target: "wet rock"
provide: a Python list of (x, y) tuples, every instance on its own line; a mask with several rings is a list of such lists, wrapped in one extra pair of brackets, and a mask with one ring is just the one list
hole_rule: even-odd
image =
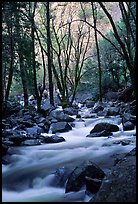
[(4, 101), (2, 105), (2, 111), (3, 117), (7, 117), (13, 114), (15, 114), (19, 112), (21, 108), (20, 104), (17, 102), (8, 101)]
[(81, 116), (82, 115), (78, 114), (77, 113), (76, 118), (81, 118)]
[(136, 148), (129, 152), (131, 153), (126, 154), (123, 158), (119, 160), (110, 173), (104, 178), (101, 186), (100, 189), (96, 195), (94, 199), (95, 200), (90, 200), (90, 202), (130, 202), (136, 202)]
[(6, 165), (9, 164), (9, 160), (8, 162), (5, 158), (2, 158), (2, 164)]
[(23, 117), (23, 121), (27, 121), (30, 120), (30, 122), (32, 118), (33, 120), (33, 117), (29, 114), (28, 110), (27, 113), (26, 111)]
[(91, 108), (94, 107), (95, 103), (95, 101), (90, 100), (86, 100), (86, 106), (87, 108)]
[(56, 108), (52, 107), (49, 101), (50, 100), (46, 100), (42, 106), (41, 107), (41, 112), (40, 110), (41, 113), (44, 117), (48, 115), (50, 112), (51, 111)]
[(3, 144), (2, 145), (2, 157), (5, 156), (7, 152), (9, 147), (7, 145)]
[(72, 170), (68, 168), (64, 167), (60, 167), (62, 168), (57, 169), (55, 173), (55, 177), (56, 177), (55, 181), (54, 186), (58, 186), (63, 187), (65, 186), (65, 183), (68, 177)]
[(30, 140), (26, 140), (20, 143), (21, 146), (30, 146), (41, 145), (41, 141), (38, 139), (28, 139)]
[(123, 146), (129, 145), (131, 142), (132, 141), (126, 140), (122, 140), (121, 143)]
[(64, 138), (60, 136), (60, 137), (56, 135), (52, 135), (54, 136), (48, 136), (44, 137), (43, 141), (46, 143), (57, 143), (65, 141), (65, 139)]
[(26, 128), (26, 132), (31, 135), (35, 135), (39, 134), (44, 133), (44, 129), (39, 127), (40, 126), (32, 126), (34, 127)]
[(14, 144), (14, 142), (10, 141), (9, 138), (5, 138), (7, 139), (3, 141), (3, 144), (7, 145), (9, 148), (9, 146), (13, 146)]
[(128, 87), (127, 87), (122, 91), (120, 92), (118, 98), (120, 101), (125, 101), (123, 102), (129, 101), (133, 99), (132, 92), (133, 94), (133, 86), (132, 85)]
[(124, 123), (123, 126), (123, 130), (125, 131), (129, 130), (133, 130), (134, 128), (134, 124), (132, 122), (128, 121)]
[(57, 132), (66, 132), (70, 130), (72, 130), (71, 124), (70, 126), (67, 122), (55, 122), (57, 123), (53, 123), (50, 125), (50, 129), (49, 130), (54, 134)]
[(49, 129), (49, 125), (48, 125), (45, 123), (40, 123), (37, 125), (41, 128), (43, 128), (44, 132), (48, 133)]
[(66, 114), (62, 111), (58, 110), (54, 110), (52, 111), (51, 112), (49, 116), (50, 116), (50, 117), (55, 119), (59, 121), (72, 122), (75, 120), (75, 119)]
[(105, 130), (102, 131), (98, 132), (96, 132), (92, 133), (86, 136), (87, 137), (96, 137), (109, 136), (113, 135), (113, 133), (109, 131)]
[(86, 186), (86, 190), (92, 193), (97, 193), (100, 188), (101, 184), (102, 184), (102, 180), (94, 178), (91, 178), (86, 176), (85, 178)]
[(28, 121), (22, 121), (22, 124), (26, 126), (24, 127), (33, 127), (34, 125), (34, 123), (30, 120), (26, 120)]
[(119, 127), (116, 125), (110, 123), (102, 122), (104, 123), (99, 123), (94, 126), (94, 127), (90, 132), (90, 134), (95, 132), (99, 132), (105, 130), (112, 132), (114, 132), (119, 131)]
[(105, 95), (105, 99), (110, 101), (114, 101), (118, 99), (118, 92), (107, 92)]
[(85, 161), (87, 162), (84, 162), (80, 165), (76, 167), (70, 175), (67, 181), (65, 191), (67, 193), (71, 191), (79, 191), (84, 184), (86, 184), (85, 177), (87, 176), (91, 178), (103, 179), (105, 175), (105, 173), (96, 165), (90, 161)]
[(122, 113), (122, 122), (123, 124), (128, 121), (129, 121), (135, 125), (136, 125), (136, 116), (133, 115), (128, 113), (124, 113), (123, 115)]
[(93, 108), (93, 112), (98, 113), (99, 111), (103, 111), (104, 107), (102, 106), (104, 105), (96, 104), (95, 105)]
[(99, 111), (97, 114), (97, 116), (102, 116), (106, 117), (108, 115), (108, 111), (104, 109), (103, 111)]
[(67, 107), (69, 108), (64, 108), (64, 110), (63, 110), (65, 114), (70, 115), (77, 115), (78, 114), (78, 110), (72, 107)]
[(106, 108), (107, 112), (107, 116), (112, 116), (119, 115), (119, 113), (120, 109), (117, 107), (109, 107), (111, 108)]
[(11, 126), (7, 120), (3, 119), (2, 122), (2, 129), (7, 129), (11, 128)]
[(13, 136), (8, 139), (11, 141), (12, 141), (14, 146), (19, 146), (21, 143), (22, 142), (26, 140), (26, 138), (20, 135), (18, 136)]

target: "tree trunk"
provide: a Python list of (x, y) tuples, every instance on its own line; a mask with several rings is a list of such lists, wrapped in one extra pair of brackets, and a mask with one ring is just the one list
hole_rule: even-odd
[(11, 57), (10, 62), (10, 66), (8, 80), (7, 87), (5, 95), (5, 100), (8, 100), (9, 95), (12, 82), (13, 72), (13, 68), (14, 56), (13, 51), (14, 53), (13, 49), (14, 51), (13, 43), (12, 28), (11, 26), (11, 30), (8, 26), (9, 35), (10, 39), (10, 55)]
[(117, 29), (113, 20), (107, 9), (105, 7), (103, 3), (102, 2), (98, 2), (108, 18), (111, 24), (113, 29), (114, 35), (119, 44), (122, 49), (122, 52), (124, 56), (128, 69), (130, 73), (131, 82), (133, 87), (134, 93), (135, 96), (136, 94), (136, 83), (135, 68), (136, 64), (135, 63), (135, 59), (133, 63), (129, 57), (128, 52), (128, 50), (126, 48), (125, 44), (124, 44), (119, 35)]
[(25, 73), (23, 59), (21, 52), (22, 51), (19, 51), (19, 55), (20, 69), (22, 83), (24, 96), (24, 106), (27, 107), (28, 105), (28, 91), (27, 86)]
[(51, 59), (52, 61), (51, 54), (51, 42), (50, 27), (50, 19), (49, 6), (49, 2), (47, 2), (46, 7), (47, 24), (47, 47), (48, 57), (47, 55), (48, 59), (48, 71), (49, 83), (49, 87), (50, 103), (53, 107), (54, 106), (54, 102), (53, 89), (53, 85), (52, 72)]
[(96, 45), (97, 53), (97, 57), (99, 72), (99, 100), (102, 101), (102, 81), (101, 83), (102, 77), (101, 68), (100, 57), (99, 48), (97, 35), (96, 26), (96, 20), (95, 11), (94, 7), (93, 2), (91, 2), (93, 15), (94, 25), (94, 32)]

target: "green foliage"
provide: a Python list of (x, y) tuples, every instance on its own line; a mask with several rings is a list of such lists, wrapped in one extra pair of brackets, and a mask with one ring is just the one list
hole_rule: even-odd
[(105, 24), (109, 23), (109, 21), (107, 17), (102, 10), (97, 10), (97, 20), (102, 20)]
[[(78, 12), (78, 16), (80, 19), (84, 19), (85, 17), (88, 18), (92, 17), (92, 11), (91, 6), (90, 8), (87, 4), (84, 9), (84, 12), (83, 11), (81, 8)], [(85, 15), (84, 13), (85, 12)]]
[(15, 95), (22, 94), (23, 93), (22, 84), (20, 79), (13, 79), (13, 81), (10, 92), (10, 97), (17, 96)]

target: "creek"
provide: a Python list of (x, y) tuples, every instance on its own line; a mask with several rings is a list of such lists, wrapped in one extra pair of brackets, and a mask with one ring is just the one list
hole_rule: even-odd
[[(71, 131), (63, 133), (58, 133), (58, 136), (61, 136), (65, 138), (65, 141), (60, 143), (55, 143), (45, 144), (34, 146), (26, 146), (12, 147), (12, 154), (8, 158), (10, 162), (8, 165), (2, 165), (2, 202), (87, 202), (91, 199), (92, 195), (87, 196), (85, 187), (80, 190), (81, 191), (75, 192), (65, 193), (65, 183), (64, 186), (55, 185), (57, 177), (56, 177), (55, 173), (57, 169), (69, 168), (73, 170), (76, 166), (81, 164), (84, 161), (89, 160), (93, 162), (99, 166), (105, 173), (109, 171), (113, 165), (114, 162), (117, 155), (131, 151), (136, 145), (136, 136), (134, 136), (136, 129), (129, 131), (123, 131), (123, 129), (120, 116), (113, 116), (105, 118), (104, 117), (84, 118), (82, 120), (75, 118), (74, 126)], [(112, 136), (104, 137), (95, 137), (91, 138), (87, 136), (92, 128), (99, 122), (109, 122), (115, 124), (119, 126), (119, 132), (114, 132)], [(88, 111), (88, 109), (82, 107), (80, 113), (83, 117)], [(131, 141), (128, 145), (122, 145), (119, 141), (123, 140)], [(49, 134), (43, 133), (42, 135), (51, 135)]]

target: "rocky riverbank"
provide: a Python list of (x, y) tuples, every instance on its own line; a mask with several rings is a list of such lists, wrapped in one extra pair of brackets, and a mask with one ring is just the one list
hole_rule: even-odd
[(111, 172), (107, 175), (105, 177), (103, 180), (102, 184), (99, 191), (96, 195), (94, 199), (90, 200), (90, 202), (136, 202), (136, 148), (131, 151), (131, 152), (127, 154), (122, 158), (116, 162), (115, 166), (113, 167)]
[[(56, 152), (51, 153), (55, 158), (66, 145), (64, 154), (69, 151), (63, 159), (60, 162), (58, 156), (50, 168), (53, 169), (53, 164), (56, 172), (49, 176), (55, 177), (54, 184), (52, 181), (51, 185), (58, 188), (65, 188), (65, 194), (68, 198), (68, 193), (73, 192), (79, 193), (83, 188), (84, 193), (83, 197), (86, 195), (90, 195), (88, 202), (92, 194), (93, 198), (90, 202), (100, 202), (96, 200), (108, 200), (104, 202), (109, 202), (114, 199), (118, 202), (126, 197), (130, 195), (130, 199), (126, 198), (131, 202), (135, 202), (135, 188), (136, 184), (134, 180), (136, 168), (135, 153), (136, 150), (125, 156), (119, 153), (122, 159), (118, 159), (117, 150), (126, 146), (130, 151), (131, 149), (129, 145), (134, 148), (136, 118), (136, 101), (128, 102), (110, 101), (96, 102), (91, 100), (87, 100), (82, 104), (76, 104), (72, 107), (64, 109), (60, 107), (52, 107), (52, 109), (48, 103), (43, 103), (41, 113), (37, 113), (34, 106), (31, 106), (27, 109), (11, 105), (9, 109), (8, 115), (3, 118), (2, 123), (2, 129), (3, 133), (2, 138), (2, 162), (4, 165), (9, 164), (14, 169), (12, 165), (14, 161), (15, 152), (10, 150), (17, 148), (19, 151), (25, 147), (30, 146), (30, 150), (37, 151), (37, 148), (31, 146), (37, 146), (38, 148), (42, 145), (42, 150), (44, 147), (44, 152), (41, 152), (41, 146), (39, 153), (44, 154), (42, 157), (43, 163), (38, 159), (35, 165), (40, 170), (35, 172), (35, 168), (33, 168), (36, 178), (39, 172), (41, 176), (41, 165), (47, 169), (47, 159), (50, 158), (46, 156), (48, 148), (51, 148), (48, 143), (60, 143), (61, 150), (56, 146), (57, 148)], [(3, 176), (3, 185), (10, 185), (10, 190), (13, 190), (13, 181), (18, 183), (24, 174), (28, 175), (28, 170), (32, 172), (32, 167), (27, 164), (26, 167), (26, 172), (18, 170), (17, 176), (15, 171), (14, 178), (9, 171), (9, 177), (5, 172)], [(89, 156), (95, 154), (100, 153), (101, 156), (97, 156), (100, 165), (105, 160), (107, 168), (113, 166), (114, 161), (116, 161), (116, 165), (111, 170), (110, 174), (102, 169), (102, 164), (100, 167), (96, 165), (96, 158)], [(84, 155), (90, 147), (87, 156), (79, 156), (80, 147), (84, 148)], [(24, 163), (24, 158), (26, 161), (26, 157), (21, 158), (17, 151), (16, 157), (19, 157), (19, 162)], [(115, 156), (112, 152), (110, 156), (107, 156), (112, 148), (116, 151)], [(77, 157), (81, 162), (75, 162), (72, 166), (72, 160)], [(93, 146), (97, 140), (102, 142), (102, 144), (98, 146)], [(105, 150), (107, 151), (106, 159), (101, 159)], [(79, 132), (75, 131), (77, 124), (81, 128)], [(84, 133), (82, 138), (75, 133), (81, 134), (82, 130)], [(84, 129), (88, 127), (90, 132), (85, 133)], [(60, 166), (56, 165), (55, 161), (63, 163)], [(83, 140), (84, 142), (79, 146), (80, 139)], [(64, 168), (64, 160), (67, 164), (67, 168)], [(76, 135), (79, 138), (75, 143), (75, 139)], [(69, 149), (69, 143), (72, 147)], [(73, 142), (75, 147), (72, 148)], [(72, 141), (68, 142), (70, 138)], [(49, 162), (51, 163), (52, 157)], [(73, 150), (76, 153), (72, 153)], [(70, 164), (66, 161), (70, 161)], [(126, 171), (125, 174), (122, 172)], [(70, 157), (72, 154), (72, 159)], [(78, 150), (76, 147), (77, 144)]]

